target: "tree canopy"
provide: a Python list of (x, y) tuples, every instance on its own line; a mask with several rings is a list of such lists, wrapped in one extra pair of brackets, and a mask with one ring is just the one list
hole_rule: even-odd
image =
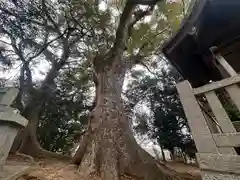
[[(177, 91), (175, 86), (182, 78), (174, 68), (166, 66), (156, 73), (152, 74), (136, 71), (133, 77), (133, 82), (129, 84), (129, 88), (126, 94), (129, 99), (136, 107), (135, 112), (136, 121), (134, 127), (134, 128), (137, 133), (141, 135), (147, 135), (149, 138), (157, 140), (161, 148), (166, 149), (173, 153), (175, 148), (179, 148), (188, 155), (192, 157), (195, 151), (194, 144), (190, 134), (185, 115), (179, 99)], [(147, 113), (138, 108), (140, 103), (145, 105), (149, 112)], [(189, 146), (192, 142), (192, 147)]]
[[(150, 110), (151, 114), (137, 114), (144, 120), (134, 128), (142, 129), (147, 128), (146, 132), (150, 138), (156, 138), (162, 147), (171, 150), (184, 144), (186, 137), (182, 132), (187, 126), (174, 86), (180, 77), (174, 70), (161, 68), (157, 66), (161, 58), (161, 46), (173, 33), (177, 31), (186, 12), (186, 3), (160, 0), (97, 1), (93, 0), (84, 1), (74, 0), (66, 1), (36, 0), (30, 1), (25, 0), (21, 1), (14, 1), (0, 2), (0, 59), (3, 64), (2, 68), (15, 69), (17, 76), (15, 84), (19, 87), (20, 93), (16, 101), (16, 106), (29, 121), (28, 127), (20, 132), (16, 139), (15, 147), (19, 151), (33, 156), (49, 154), (45, 149), (64, 154), (69, 154), (72, 145), (76, 139), (80, 141), (78, 150), (71, 161), (79, 166), (79, 170), (87, 170), (89, 176), (99, 174), (105, 180), (116, 180), (130, 176), (138, 179), (153, 180), (158, 179), (160, 174), (164, 179), (174, 175), (165, 174), (159, 170), (154, 159), (139, 147), (132, 136), (131, 123), (130, 119), (135, 105), (143, 102)], [(131, 74), (134, 79), (124, 93), (124, 81), (127, 74)], [(155, 77), (136, 71), (132, 68), (141, 65)], [(43, 76), (43, 80), (35, 79), (36, 70)], [(161, 72), (151, 72), (151, 69), (156, 69)], [(147, 168), (147, 172), (138, 171)], [(147, 118), (151, 120), (151, 123), (147, 122)], [(45, 65), (44, 70), (41, 64)], [(169, 141), (173, 142), (172, 146)]]

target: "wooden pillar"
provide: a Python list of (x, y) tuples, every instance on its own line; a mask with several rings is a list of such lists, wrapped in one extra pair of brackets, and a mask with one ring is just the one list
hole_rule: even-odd
[(215, 54), (216, 59), (222, 67), (229, 75), (230, 76), (236, 76), (237, 74), (237, 73), (226, 60), (221, 54), (217, 53), (218, 54)]
[(181, 102), (183, 106), (185, 113), (187, 119), (194, 139), (197, 149), (199, 153), (218, 153), (218, 149), (213, 138), (209, 128), (203, 114), (195, 96), (193, 93), (193, 89), (188, 81), (184, 81), (176, 85), (180, 98)]

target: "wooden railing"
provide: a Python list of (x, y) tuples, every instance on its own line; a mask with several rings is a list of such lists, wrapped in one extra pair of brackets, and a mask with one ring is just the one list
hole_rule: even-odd
[[(177, 88), (185, 113), (187, 119), (198, 151), (197, 158), (199, 165), (202, 170), (202, 179), (205, 180), (215, 179), (222, 180), (240, 180), (240, 156), (238, 155), (240, 147), (240, 133), (236, 129), (240, 129), (240, 122), (236, 122), (232, 123), (223, 105), (216, 92), (217, 91), (223, 91), (229, 97), (231, 105), (234, 105), (239, 112), (240, 110), (240, 89), (238, 85), (240, 82), (240, 76), (222, 55), (217, 50), (215, 47), (210, 49), (214, 57), (212, 62), (219, 71), (224, 79), (220, 81), (211, 83), (201, 87), (193, 89), (188, 81), (184, 81), (178, 84)], [(212, 111), (209, 114), (208, 110)], [(199, 99), (200, 96), (203, 99)], [(238, 153), (236, 150), (238, 147)], [(208, 104), (203, 104), (203, 102)]]
[[(240, 157), (236, 152), (235, 148), (240, 147), (240, 133), (235, 129), (234, 125), (228, 115), (216, 92), (220, 90), (225, 90), (233, 104), (235, 104), (236, 108), (240, 111), (240, 89), (238, 85), (240, 82), (240, 74), (232, 77), (197, 88), (193, 89), (188, 81), (183, 81), (177, 85), (177, 89), (179, 93), (180, 99), (184, 109), (198, 152), (197, 156), (200, 167), (204, 170), (218, 171), (219, 172), (240, 174)], [(199, 97), (205, 100), (210, 108), (212, 116), (210, 115), (207, 116), (199, 101)]]

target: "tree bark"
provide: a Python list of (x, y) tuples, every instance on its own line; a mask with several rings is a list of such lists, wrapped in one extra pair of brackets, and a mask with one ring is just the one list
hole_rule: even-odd
[[(47, 151), (43, 149), (37, 139), (37, 129), (41, 112), (42, 109), (45, 103), (49, 97), (49, 93), (53, 92), (52, 91), (51, 87), (54, 83), (54, 79), (58, 76), (59, 71), (64, 65), (68, 58), (68, 53), (64, 51), (63, 55), (61, 56), (66, 56), (62, 61), (53, 63), (52, 67), (45, 78), (38, 92), (32, 93), (34, 94), (28, 94), (31, 96), (27, 104), (22, 113), (22, 117), (23, 115), (29, 122), (28, 126), (24, 129), (20, 130), (20, 131), (17, 136), (11, 149), (11, 152), (14, 153), (18, 151), (21, 153), (33, 156), (38, 156), (36, 155), (42, 154), (62, 158), (61, 154), (59, 156), (53, 153)], [(33, 89), (33, 87), (31, 84), (31, 89)]]
[[(149, 180), (182, 179), (168, 171), (160, 170), (157, 164), (156, 160), (141, 148), (136, 142), (130, 127), (130, 121), (124, 113), (124, 112), (121, 100), (121, 95), (125, 74), (128, 68), (121, 60), (115, 60), (106, 65), (100, 64), (94, 67), (97, 80), (96, 95), (97, 93), (96, 105), (95, 109), (91, 113), (88, 130), (83, 137), (78, 150), (73, 158), (73, 163), (79, 165), (79, 170), (86, 176), (95, 177), (99, 177), (103, 180), (119, 180), (124, 179)], [(108, 62), (107, 60), (104, 60), (99, 63)]]
[(28, 154), (26, 155), (36, 156), (41, 148), (41, 147), (37, 139), (37, 130), (39, 119), (40, 113), (44, 103), (44, 101), (41, 101), (36, 103), (35, 101), (31, 101), (22, 114), (25, 118), (29, 120), (29, 122), (26, 128), (21, 130), (15, 140), (12, 150), (18, 151), (21, 153)]
[(166, 158), (163, 147), (161, 146), (160, 145), (162, 156), (162, 161), (165, 162), (166, 160)]
[(174, 150), (169, 150), (170, 152), (170, 156), (172, 161), (175, 161), (175, 157)]

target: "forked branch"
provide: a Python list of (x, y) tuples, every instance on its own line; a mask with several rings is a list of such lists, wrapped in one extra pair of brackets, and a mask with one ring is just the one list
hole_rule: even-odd
[[(126, 42), (131, 33), (130, 33), (134, 25), (135, 24), (140, 20), (151, 12), (156, 4), (159, 0), (138, 0), (140, 1), (134, 0), (128, 0), (125, 6), (122, 14), (120, 20), (116, 33), (116, 37), (115, 40), (111, 53), (113, 56), (117, 54), (120, 51), (118, 50), (123, 50), (126, 46)], [(151, 7), (147, 10), (142, 12), (137, 15), (136, 14), (134, 19), (133, 20), (134, 10), (137, 5), (147, 5)]]

